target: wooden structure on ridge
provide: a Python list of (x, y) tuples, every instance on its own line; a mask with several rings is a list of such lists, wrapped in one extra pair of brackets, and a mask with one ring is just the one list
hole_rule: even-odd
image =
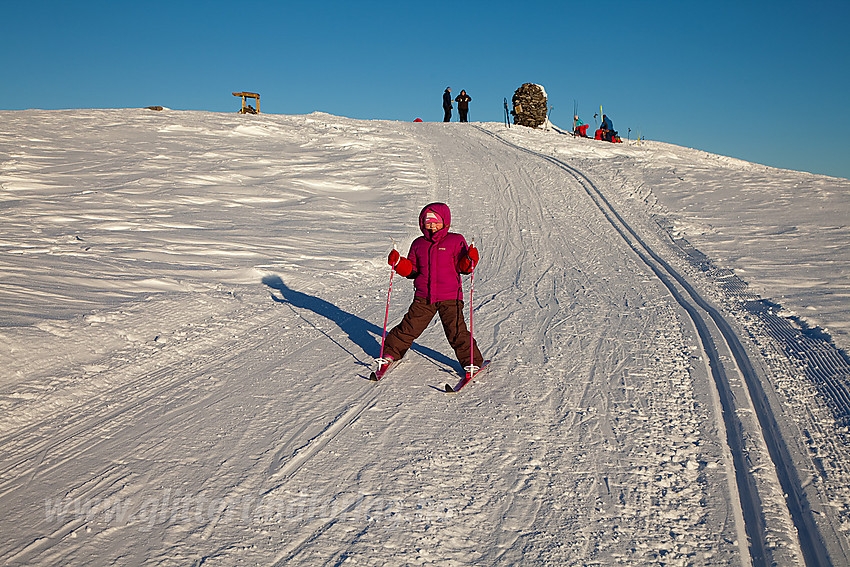
[[(234, 92), (232, 96), (242, 97), (242, 107), (240, 111), (241, 114), (251, 113), (260, 114), (260, 107), (259, 102), (260, 96), (258, 93), (244, 92)], [(248, 98), (252, 98), (256, 100), (256, 110), (254, 110), (247, 104), (246, 99)]]

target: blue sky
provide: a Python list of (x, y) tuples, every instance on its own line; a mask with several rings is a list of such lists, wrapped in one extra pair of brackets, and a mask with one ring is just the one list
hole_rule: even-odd
[[(317, 110), (354, 118), (441, 121), (440, 99), (445, 86), (471, 94), (470, 120), (502, 121), (504, 101), (524, 82), (542, 83), (549, 96), (554, 124), (569, 125), (575, 100), (584, 121), (593, 125), (593, 115), (602, 104), (623, 137), (640, 131), (645, 137), (784, 168), (850, 177), (850, 95), (850, 2), (724, 1), (701, 2), (599, 1), (519, 1), (415, 2), (354, 1), (298, 2), (236, 1), (57, 2), (35, 0), (4, 5), (0, 31), (2, 73), (0, 109), (123, 108), (160, 105), (179, 110), (236, 111), (241, 103), (230, 93), (243, 90), (261, 93), (261, 111), (270, 114), (304, 114)], [(519, 6), (532, 6), (527, 14)]]

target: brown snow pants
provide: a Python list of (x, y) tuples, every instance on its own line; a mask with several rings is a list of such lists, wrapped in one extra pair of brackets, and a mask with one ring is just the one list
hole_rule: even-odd
[(476, 344), (472, 347), (471, 342), (474, 342), (463, 318), (463, 302), (459, 300), (450, 300), (433, 303), (428, 303), (426, 299), (421, 297), (415, 297), (407, 313), (399, 324), (388, 333), (385, 343), (384, 354), (398, 360), (402, 358), (415, 340), (424, 332), (436, 313), (440, 313), (440, 318), (447, 338), (454, 351), (458, 360), (464, 368), (469, 365), (471, 348), (475, 349), (472, 354), (473, 363), (480, 368), (483, 362), (483, 358)]

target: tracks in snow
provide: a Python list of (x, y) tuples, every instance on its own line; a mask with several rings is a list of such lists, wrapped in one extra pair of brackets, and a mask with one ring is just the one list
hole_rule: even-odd
[[(189, 329), (182, 330), (149, 357), (134, 350), (105, 356), (98, 374), (88, 379), (99, 392), (75, 403), (83, 394), (68, 396), (69, 401), (50, 412), (31, 411), (31, 421), (23, 427), (5, 429), (0, 444), (7, 450), (0, 462), (0, 500), (10, 512), (3, 531), (8, 534), (16, 516), (28, 526), (27, 533), (9, 540), (0, 552), (0, 564), (46, 564), (61, 556), (63, 563), (72, 563), (76, 545), (86, 539), (103, 554), (130, 557), (149, 557), (149, 537), (138, 537), (138, 533), (152, 533), (162, 546), (179, 549), (171, 559), (184, 564), (197, 560), (191, 542), (194, 538), (209, 539), (216, 533), (212, 554), (233, 549), (237, 536), (227, 533), (237, 520), (265, 513), (263, 496), (285, 486), (294, 475), (374, 404), (379, 392), (365, 385), (332, 415), (322, 416), (320, 408), (308, 408), (291, 432), (275, 420), (255, 419), (276, 409), (273, 392), (299, 387), (277, 379), (277, 361), (314, 357), (313, 338), (322, 332), (307, 322), (299, 339), (276, 346), (279, 325), (295, 324), (299, 317), (268, 301), (260, 304), (229, 301)], [(195, 529), (184, 532), (179, 520), (194, 519)], [(183, 315), (176, 311), (164, 313), (169, 319)], [(45, 511), (27, 516), (25, 510)]]
[[(788, 512), (796, 528), (805, 564), (810, 566), (831, 565), (829, 557), (805, 500), (797, 472), (774, 417), (767, 404), (759, 377), (738, 336), (719, 311), (701, 296), (688, 281), (645, 242), (617, 211), (595, 184), (581, 171), (556, 158), (517, 145), (482, 127), (474, 126), (483, 133), (504, 144), (522, 152), (536, 156), (562, 170), (580, 185), (605, 218), (640, 259), (655, 275), (689, 316), (699, 337), (710, 375), (714, 381), (720, 401), (727, 445), (734, 465), (735, 480), (752, 562), (756, 566), (769, 565), (773, 562), (765, 523), (764, 496), (759, 494), (759, 480), (750, 460), (747, 436), (756, 433), (762, 437), (784, 494)], [(742, 415), (748, 412), (750, 403), (758, 421), (748, 424)], [(742, 380), (746, 389), (736, 391), (735, 380)]]

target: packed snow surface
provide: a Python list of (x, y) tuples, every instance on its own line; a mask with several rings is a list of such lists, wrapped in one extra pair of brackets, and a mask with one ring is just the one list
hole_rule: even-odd
[[(136, 110), (0, 112), (0, 509), (0, 562), (10, 565), (285, 565), (741, 565), (749, 561), (719, 409), (690, 323), (662, 285), (636, 257), (575, 181), (540, 156), (556, 156), (587, 175), (657, 250), (677, 258), (658, 217), (715, 261), (803, 319), (827, 329), (840, 347), (850, 348), (850, 181), (770, 168), (657, 142), (612, 144), (501, 124), (411, 123), (354, 120), (322, 114), (284, 116)], [(433, 200), (450, 204), (454, 228), (481, 249), (473, 296), (475, 337), (493, 366), (484, 379), (451, 396), (441, 391), (460, 369), (436, 320), (394, 372), (377, 385), (366, 379), (380, 350), (390, 272), (385, 258), (395, 241), (403, 253), (418, 234), (417, 212)], [(835, 548), (844, 548), (850, 514), (846, 477), (811, 477)], [(766, 536), (779, 565), (801, 564), (791, 520), (772, 507)], [(413, 296), (410, 282), (397, 276), (390, 298), (389, 325), (399, 321)], [(783, 501), (768, 466), (761, 479)], [(840, 464), (847, 448), (831, 447)], [(833, 424), (816, 422), (821, 434)]]

